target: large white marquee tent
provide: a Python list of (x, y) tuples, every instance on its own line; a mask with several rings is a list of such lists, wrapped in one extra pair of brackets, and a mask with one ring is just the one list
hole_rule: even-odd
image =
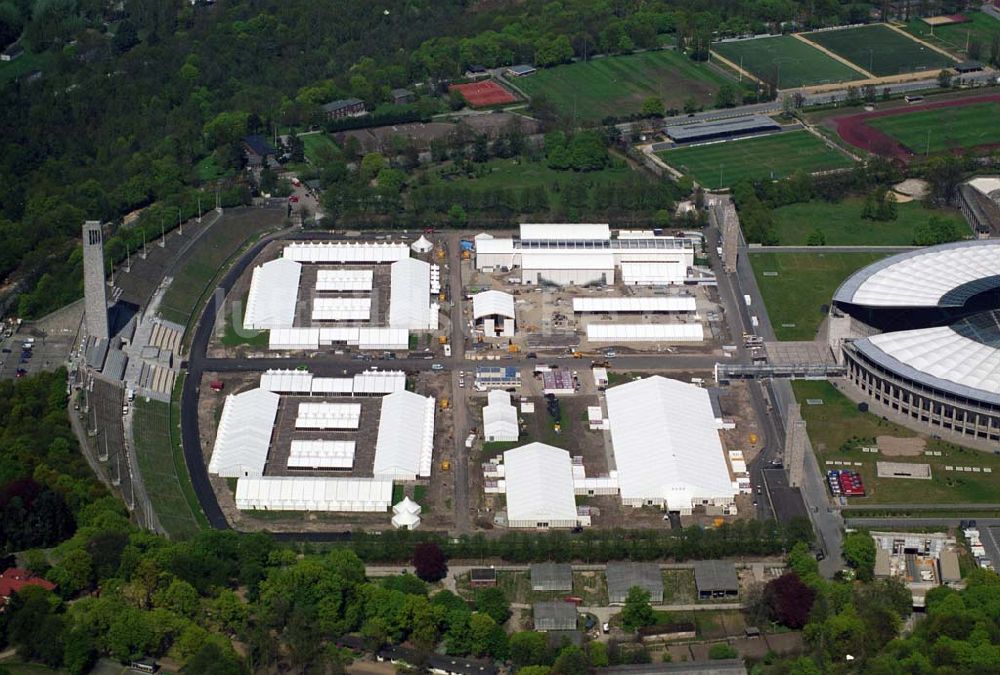
[(261, 477), (257, 478), (242, 478), (238, 479), (235, 499), (237, 507), (242, 510), (276, 510), (361, 512), (386, 512), (391, 504), (393, 484), (391, 480), (345, 477), (319, 478), (289, 477)]
[(504, 452), (504, 468), (508, 526), (512, 528), (569, 528), (577, 526), (579, 521), (575, 499), (573, 474), (570, 456), (566, 450), (536, 442)]
[(411, 480), (431, 475), (434, 432), (435, 401), (433, 397), (425, 397), (406, 390), (383, 396), (374, 460), (373, 473), (375, 477), (402, 480)]
[(274, 424), (280, 400), (279, 395), (260, 388), (256, 388), (241, 393), (233, 394), (227, 397), (220, 420), (208, 471), (224, 477), (262, 476), (266, 463)]
[(260, 330), (292, 327), (301, 271), (301, 264), (282, 258), (278, 258), (255, 268), (252, 274), (251, 284), (243, 320), (243, 327), (248, 330)]

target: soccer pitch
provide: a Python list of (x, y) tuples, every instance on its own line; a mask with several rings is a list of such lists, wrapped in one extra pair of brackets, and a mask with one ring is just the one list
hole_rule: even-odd
[(811, 46), (791, 36), (781, 36), (713, 44), (712, 50), (736, 65), (762, 80), (775, 80), (780, 88), (792, 88), (802, 86), (863, 79), (863, 74), (839, 62)]
[(535, 74), (514, 80), (514, 84), (530, 97), (545, 96), (562, 116), (579, 122), (599, 121), (609, 116), (624, 116), (639, 112), (645, 99), (653, 96), (661, 98), (667, 108), (681, 109), (686, 98), (691, 95), (700, 105), (712, 105), (719, 86), (727, 82), (724, 77), (674, 51), (663, 50), (623, 56), (606, 57), (538, 70)]
[(664, 151), (657, 154), (663, 161), (678, 170), (693, 177), (701, 185), (712, 189), (733, 185), (745, 179), (777, 179), (786, 177), (798, 171), (814, 172), (849, 167), (853, 163), (850, 158), (830, 148), (821, 140), (806, 131), (793, 131), (742, 140), (736, 140)]
[(836, 30), (807, 33), (802, 36), (877, 76), (886, 76), (925, 70), (936, 72), (942, 68), (954, 65), (955, 61), (882, 24), (875, 24), (866, 26)]
[(915, 153), (936, 152), (958, 148), (965, 148), (1000, 143), (1000, 102), (987, 102), (962, 106), (952, 106), (904, 114), (870, 118), (866, 123), (892, 137)]

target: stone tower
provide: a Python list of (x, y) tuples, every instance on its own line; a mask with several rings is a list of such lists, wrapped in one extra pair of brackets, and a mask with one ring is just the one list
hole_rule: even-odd
[(105, 281), (102, 228), (100, 221), (86, 221), (83, 225), (83, 252), (84, 274), (85, 312), (86, 331), (89, 336), (96, 338), (109, 338), (109, 331)]

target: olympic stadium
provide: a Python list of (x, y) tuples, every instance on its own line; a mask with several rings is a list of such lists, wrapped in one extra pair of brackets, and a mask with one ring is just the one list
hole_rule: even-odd
[(912, 426), (933, 427), (988, 441), (1000, 441), (1000, 241), (981, 240), (951, 243), (892, 256), (856, 272), (839, 287), (832, 300), (831, 319), (849, 327), (839, 329), (840, 352), (850, 380), (870, 399), (912, 419)]

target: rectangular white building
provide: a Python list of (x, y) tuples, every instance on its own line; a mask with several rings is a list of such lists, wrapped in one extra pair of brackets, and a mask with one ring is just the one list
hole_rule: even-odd
[(708, 504), (725, 507), (733, 502), (735, 494), (708, 391), (695, 385), (658, 376), (653, 376), (607, 389), (606, 397), (613, 448), (616, 460), (622, 504), (636, 507), (652, 505), (687, 515), (695, 505)]
[(508, 524), (509, 528), (530, 528), (539, 529), (576, 527), (579, 523), (575, 499), (573, 472), (569, 453), (565, 450), (537, 442), (506, 451), (503, 458)]
[(208, 471), (223, 477), (250, 477), (262, 475), (266, 464), (273, 430), (280, 400), (279, 395), (261, 388), (257, 388), (227, 396), (220, 419), (212, 455), (209, 462)]
[(299, 403), (295, 425), (295, 429), (320, 430), (343, 429), (351, 430), (359, 429), (362, 404), (358, 403), (303, 402)]
[(248, 330), (261, 330), (292, 327), (301, 272), (301, 264), (282, 258), (278, 258), (257, 267), (253, 270), (248, 298), (243, 320), (243, 327)]
[(432, 466), (434, 431), (435, 401), (433, 397), (425, 397), (409, 391), (400, 391), (383, 397), (380, 416), (373, 470), (374, 477), (407, 481), (430, 475)]
[(282, 257), (302, 263), (316, 263), (339, 264), (362, 263), (372, 264), (389, 263), (408, 258), (410, 253), (409, 245), (402, 242), (341, 242), (310, 241), (312, 242), (290, 242), (284, 248)]
[(252, 510), (350, 512), (387, 512), (391, 504), (393, 484), (391, 480), (347, 477), (325, 478), (281, 477), (240, 478), (237, 483), (235, 502), (240, 510)]
[(321, 269), (317, 271), (316, 290), (330, 292), (370, 292), (373, 287), (373, 269), (362, 269), (348, 268), (346, 269)]
[(412, 330), (433, 330), (437, 328), (438, 320), (438, 305), (431, 303), (430, 264), (416, 259), (409, 258), (392, 263), (389, 311), (389, 327)]
[(587, 340), (591, 342), (610, 342), (617, 343), (640, 342), (662, 342), (666, 343), (689, 342), (704, 342), (704, 331), (701, 323), (669, 324), (602, 324), (598, 323), (587, 325)]
[(483, 421), (484, 439), (488, 442), (513, 442), (519, 439), (519, 428), (516, 410), (512, 404), (510, 394), (504, 391), (496, 389), (488, 393), (488, 403), (483, 409)]
[(316, 351), (320, 348), (337, 344), (344, 344), (357, 347), (362, 350), (407, 350), (409, 343), (409, 334), (407, 328), (363, 327), (348, 327), (300, 328), (287, 328), (271, 330), (269, 334), (269, 350), (280, 350)]
[(314, 297), (311, 317), (313, 321), (368, 321), (371, 317), (371, 297)]
[(293, 439), (290, 444), (290, 452), (287, 464), (288, 469), (330, 469), (349, 470), (353, 467), (356, 445), (354, 440), (308, 439)]
[(473, 296), (473, 315), (474, 323), (480, 328), (487, 337), (506, 337), (513, 336), (515, 332), (515, 305), (513, 296), (505, 292), (493, 290), (487, 290)]
[(578, 313), (639, 313), (643, 314), (662, 313), (692, 313), (696, 311), (696, 302), (694, 297), (690, 296), (630, 297), (608, 297), (595, 296), (591, 297), (573, 297), (573, 312)]

